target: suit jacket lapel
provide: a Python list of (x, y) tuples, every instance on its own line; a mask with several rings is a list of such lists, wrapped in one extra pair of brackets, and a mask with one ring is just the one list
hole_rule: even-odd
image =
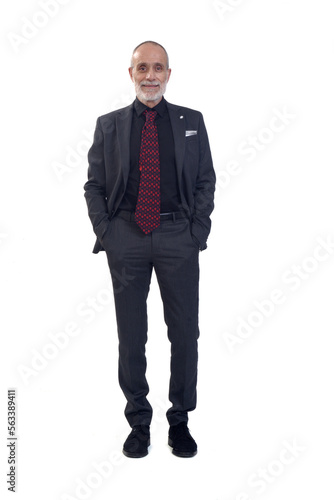
[(133, 103), (124, 109), (119, 111), (115, 119), (117, 137), (120, 147), (121, 162), (121, 166), (123, 174), (124, 184), (126, 187), (128, 178), (130, 166), (130, 138), (132, 121), (132, 117)]
[(176, 165), (179, 183), (181, 185), (182, 172), (184, 160), (185, 150), (185, 135), (186, 123), (185, 118), (182, 114), (181, 110), (178, 106), (171, 104), (166, 101), (169, 113), (174, 139), (175, 147), (175, 151)]

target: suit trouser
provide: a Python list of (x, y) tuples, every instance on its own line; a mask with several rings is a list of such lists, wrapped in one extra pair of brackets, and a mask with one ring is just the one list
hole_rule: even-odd
[(197, 366), (198, 357), (197, 342), (199, 336), (198, 319), (199, 258), (199, 250), (191, 235), (189, 219), (163, 220), (159, 227), (146, 236), (134, 221), (126, 220), (119, 216), (115, 216), (110, 223), (105, 247), (113, 283), (119, 343), (119, 384), (127, 400), (125, 415), (131, 427), (142, 424), (150, 425), (152, 417), (152, 408), (147, 399), (149, 388), (146, 378), (146, 366), (145, 345), (147, 341), (147, 300), (153, 267), (156, 274), (163, 303), (164, 315), (169, 340), (171, 344), (171, 354), (169, 396), (172, 406), (167, 412), (167, 418), (171, 426), (183, 421), (188, 421), (188, 411), (194, 410), (196, 406)]

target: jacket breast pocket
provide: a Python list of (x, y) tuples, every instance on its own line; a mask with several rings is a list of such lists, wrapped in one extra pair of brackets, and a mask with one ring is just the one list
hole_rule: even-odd
[(196, 135), (193, 135), (186, 137), (186, 144), (195, 143), (199, 142), (198, 141), (198, 136)]

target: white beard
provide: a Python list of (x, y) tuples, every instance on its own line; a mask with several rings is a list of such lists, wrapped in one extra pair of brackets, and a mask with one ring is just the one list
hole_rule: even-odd
[(142, 86), (144, 82), (143, 82), (140, 84), (135, 84), (135, 91), (137, 96), (139, 100), (150, 101), (155, 101), (160, 100), (164, 93), (165, 93), (167, 84), (167, 79), (166, 81), (161, 83), (161, 84), (157, 82), (145, 82), (147, 84), (153, 84), (153, 85), (158, 83), (159, 86), (154, 90), (145, 90)]

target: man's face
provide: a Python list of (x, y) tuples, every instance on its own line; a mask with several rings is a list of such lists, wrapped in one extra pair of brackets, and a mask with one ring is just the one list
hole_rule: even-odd
[(161, 100), (164, 93), (165, 93), (167, 84), (169, 80), (171, 69), (167, 69), (167, 58), (165, 52), (161, 47), (148, 43), (139, 47), (133, 55), (133, 67), (129, 67), (129, 74), (135, 86), (135, 91), (138, 99), (146, 105), (151, 108), (158, 104)]

